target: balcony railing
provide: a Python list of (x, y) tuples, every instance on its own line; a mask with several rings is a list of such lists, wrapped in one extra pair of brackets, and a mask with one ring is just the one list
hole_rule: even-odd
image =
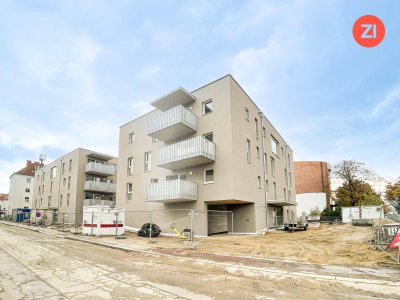
[(179, 105), (159, 114), (153, 118), (149, 120), (148, 127), (148, 135), (158, 139), (165, 142), (172, 141), (191, 134), (197, 131), (197, 116), (183, 106)]
[(111, 200), (107, 200), (93, 199), (84, 199), (83, 202), (83, 206), (91, 206), (95, 205), (110, 206), (115, 206), (115, 202)]
[(192, 138), (176, 143), (163, 147), (157, 150), (157, 166), (173, 170), (180, 169), (213, 162), (215, 161), (216, 148), (214, 143), (201, 136), (196, 137)]
[(115, 166), (113, 165), (108, 165), (94, 162), (90, 162), (85, 165), (85, 171), (86, 173), (102, 175), (114, 176), (116, 171)]
[(91, 180), (87, 180), (89, 181), (85, 181), (84, 186), (84, 190), (87, 191), (98, 191), (108, 193), (115, 193), (116, 189), (116, 185), (112, 183), (107, 182), (103, 182)]
[(145, 200), (148, 202), (172, 202), (197, 201), (197, 183), (179, 179), (162, 182), (152, 183), (145, 185)]

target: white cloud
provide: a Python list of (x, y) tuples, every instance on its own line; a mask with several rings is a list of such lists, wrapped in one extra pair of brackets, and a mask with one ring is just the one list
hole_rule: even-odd
[(383, 99), (376, 104), (371, 113), (371, 116), (374, 117), (388, 116), (388, 115), (392, 116), (396, 115), (397, 119), (400, 112), (400, 83), (397, 83), (386, 95)]

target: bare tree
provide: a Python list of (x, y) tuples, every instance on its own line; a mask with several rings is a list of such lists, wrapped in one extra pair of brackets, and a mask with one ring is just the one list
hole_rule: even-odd
[(366, 167), (365, 163), (352, 160), (344, 160), (340, 162), (333, 165), (332, 170), (332, 175), (341, 179), (344, 180), (344, 184), (348, 185), (350, 191), (351, 205), (355, 207), (356, 199), (356, 190), (357, 192), (356, 186), (360, 183), (366, 182), (368, 180), (372, 180), (380, 178), (372, 169)]

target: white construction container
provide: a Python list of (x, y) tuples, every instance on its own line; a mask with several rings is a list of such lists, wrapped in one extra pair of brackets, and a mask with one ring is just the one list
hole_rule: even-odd
[(101, 236), (106, 235), (120, 235), (124, 234), (125, 214), (125, 208), (111, 208), (108, 206), (102, 206), (98, 205), (96, 206), (87, 206), (83, 207), (83, 218), (82, 233), (84, 234)]
[[(381, 211), (382, 207), (380, 206), (361, 206), (361, 219), (379, 219), (381, 216)], [(342, 222), (344, 223), (348, 223), (352, 222), (352, 219), (360, 219), (360, 207), (342, 207)]]

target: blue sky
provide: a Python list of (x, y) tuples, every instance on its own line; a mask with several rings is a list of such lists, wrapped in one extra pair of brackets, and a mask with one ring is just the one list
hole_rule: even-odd
[[(36, 160), (40, 153), (46, 153), (50, 161), (78, 147), (82, 147), (117, 155), (118, 151), (118, 127), (150, 109), (148, 102), (180, 86), (190, 91), (229, 73), (233, 75), (292, 147), (295, 160), (321, 160), (333, 163), (345, 159), (356, 159), (364, 162), (385, 177), (400, 176), (400, 1), (121, 1), (99, 1), (0, 1), (0, 192), (8, 192), (9, 177), (11, 173), (23, 167), (26, 159)], [(376, 48), (364, 48), (355, 43), (352, 36), (352, 26), (356, 19), (365, 14), (374, 14), (384, 22), (386, 29), (385, 40)]]

